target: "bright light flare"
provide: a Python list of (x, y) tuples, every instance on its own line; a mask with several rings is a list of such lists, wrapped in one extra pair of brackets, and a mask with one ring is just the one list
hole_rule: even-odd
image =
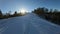
[(28, 11), (27, 10), (22, 8), (20, 11), (23, 15), (24, 14)]

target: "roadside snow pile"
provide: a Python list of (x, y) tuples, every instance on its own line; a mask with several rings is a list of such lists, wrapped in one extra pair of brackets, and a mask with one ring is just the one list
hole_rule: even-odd
[(53, 24), (49, 22), (38, 17), (36, 17), (38, 16), (32, 13), (31, 13), (29, 14), (28, 14), (24, 16), (12, 18), (3, 20), (0, 20), (0, 34), (60, 34), (60, 26)]

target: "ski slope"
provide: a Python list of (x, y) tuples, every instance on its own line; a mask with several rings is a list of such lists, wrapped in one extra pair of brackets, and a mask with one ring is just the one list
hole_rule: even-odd
[(32, 13), (31, 13), (29, 14), (28, 14), (24, 16), (16, 17), (2, 20), (0, 20), (0, 34), (60, 34), (60, 26), (55, 24), (53, 24), (49, 22), (38, 17), (36, 17), (38, 16)]

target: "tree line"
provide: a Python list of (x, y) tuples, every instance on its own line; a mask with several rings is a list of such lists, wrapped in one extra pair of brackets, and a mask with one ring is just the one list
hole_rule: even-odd
[[(11, 11), (9, 13), (6, 13), (4, 14), (4, 13), (2, 13), (2, 11), (0, 10), (0, 19), (7, 19), (7, 18), (11, 18), (11, 17), (23, 16), (23, 14), (22, 13), (17, 13), (17, 11), (15, 11), (13, 14), (11, 14)], [(25, 15), (25, 14), (24, 15)]]
[(60, 11), (59, 11), (56, 9), (52, 10), (54, 9), (48, 9), (44, 7), (40, 8), (41, 7), (38, 8), (33, 10), (33, 11), (31, 12), (36, 14), (40, 17), (43, 16), (41, 17), (53, 23), (58, 24), (60, 25)]

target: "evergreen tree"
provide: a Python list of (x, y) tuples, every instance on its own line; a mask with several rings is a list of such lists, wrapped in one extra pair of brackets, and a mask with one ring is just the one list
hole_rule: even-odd
[(15, 11), (14, 14), (14, 16), (17, 16), (17, 11)]
[(2, 11), (0, 9), (0, 19), (4, 18), (3, 17)]
[(0, 9), (0, 16), (2, 16), (2, 11)]

